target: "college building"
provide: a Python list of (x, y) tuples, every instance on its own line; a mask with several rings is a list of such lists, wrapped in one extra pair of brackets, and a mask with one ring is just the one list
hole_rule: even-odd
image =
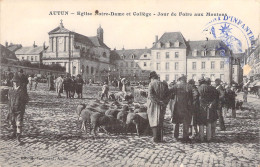
[(209, 77), (213, 81), (218, 78), (225, 82), (229, 83), (233, 80), (239, 84), (242, 77), (241, 59), (233, 57), (234, 55), (224, 42), (220, 40), (214, 40), (186, 41), (181, 32), (166, 32), (159, 38), (155, 35), (155, 40), (151, 48), (135, 49), (131, 49), (111, 50), (104, 42), (104, 31), (100, 25), (97, 31), (97, 35), (92, 37), (88, 37), (69, 30), (65, 28), (62, 21), (59, 26), (49, 32), (49, 48), (43, 52), (42, 60), (44, 64), (59, 64), (65, 67), (67, 72), (73, 75), (82, 74), (84, 79), (92, 79), (95, 81), (101, 81), (105, 78), (111, 79), (126, 78), (131, 81), (148, 80), (149, 71), (156, 71), (162, 80), (169, 82), (176, 80), (182, 75), (186, 75), (188, 79), (193, 79), (197, 82), (200, 77)]

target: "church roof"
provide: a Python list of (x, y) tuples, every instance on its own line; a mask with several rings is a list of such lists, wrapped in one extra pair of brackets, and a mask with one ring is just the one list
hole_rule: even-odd
[[(171, 45), (170, 48), (174, 48), (173, 44), (178, 41), (179, 43), (179, 47), (177, 48), (187, 48), (185, 39), (184, 38), (181, 32), (165, 32), (158, 41), (157, 43), (161, 42), (161, 47), (162, 49), (165, 48), (165, 44), (168, 42), (170, 42)], [(155, 45), (151, 48), (154, 49), (160, 49), (156, 47), (157, 46)]]
[(23, 47), (15, 52), (16, 55), (28, 55), (39, 54), (44, 50), (43, 47), (43, 46), (34, 47), (32, 46), (30, 47)]

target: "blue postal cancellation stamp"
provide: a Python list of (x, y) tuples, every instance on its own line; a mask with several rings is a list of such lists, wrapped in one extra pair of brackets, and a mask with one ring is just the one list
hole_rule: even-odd
[[(255, 41), (255, 37), (252, 31), (248, 25), (238, 18), (237, 17), (225, 15), (226, 16), (219, 16), (213, 19), (209, 22), (208, 22), (203, 30), (203, 33), (208, 35), (211, 39), (219, 39), (223, 41), (233, 52), (234, 53), (243, 53), (245, 49), (249, 49), (248, 48), (253, 46)], [(222, 56), (225, 56), (225, 52), (221, 53)], [(221, 48), (221, 47), (217, 49), (223, 50)], [(226, 60), (229, 61), (229, 59)]]

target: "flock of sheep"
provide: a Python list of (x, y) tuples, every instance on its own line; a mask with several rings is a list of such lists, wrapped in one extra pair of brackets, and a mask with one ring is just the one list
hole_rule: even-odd
[(138, 103), (133, 103), (134, 96), (131, 93), (124, 96), (121, 94), (122, 92), (117, 93), (110, 93), (109, 100), (105, 101), (101, 101), (97, 99), (92, 101), (88, 105), (82, 104), (78, 105), (76, 111), (77, 116), (79, 120), (83, 121), (81, 127), (86, 133), (89, 126), (89, 133), (92, 134), (92, 131), (96, 137), (96, 132), (98, 128), (103, 131), (107, 133), (113, 133), (117, 134), (122, 133), (126, 134), (129, 132), (134, 133), (132, 132), (136, 131), (137, 135), (150, 133), (149, 123), (147, 113), (147, 108), (145, 105)]

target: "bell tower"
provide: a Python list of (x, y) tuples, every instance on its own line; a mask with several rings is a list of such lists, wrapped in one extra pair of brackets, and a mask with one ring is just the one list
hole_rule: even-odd
[(99, 28), (97, 30), (97, 37), (103, 42), (104, 42), (103, 37), (104, 32), (102, 28), (101, 29), (101, 25), (99, 25)]

